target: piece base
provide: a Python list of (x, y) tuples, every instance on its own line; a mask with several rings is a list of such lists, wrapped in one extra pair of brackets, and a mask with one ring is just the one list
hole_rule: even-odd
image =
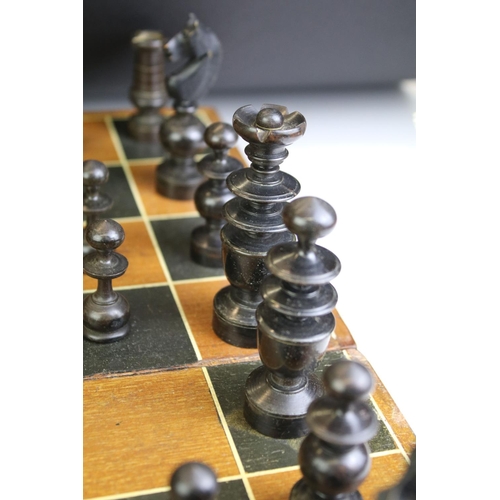
[(191, 237), (190, 254), (192, 260), (197, 263), (206, 267), (219, 268), (223, 268), (222, 253), (222, 245), (219, 238), (219, 244), (215, 246), (214, 243), (215, 238), (206, 231), (202, 231), (199, 229), (205, 229), (202, 227), (200, 228), (196, 228)]
[(214, 305), (212, 325), (214, 332), (225, 342), (238, 347), (247, 348), (257, 348), (257, 323), (255, 313), (257, 304), (253, 307), (249, 304), (243, 304), (237, 303), (232, 299), (231, 292), (231, 286), (226, 286), (217, 293), (214, 298)]
[(164, 120), (163, 116), (159, 114), (150, 115), (152, 114), (144, 115), (145, 116), (139, 114), (130, 118), (128, 125), (128, 132), (132, 138), (139, 142), (148, 143), (154, 143), (158, 144), (161, 142), (160, 137), (160, 132), (161, 126)]
[(268, 382), (269, 371), (264, 366), (260, 366), (251, 373), (246, 381), (245, 392), (244, 415), (248, 423), (261, 434), (278, 439), (289, 439), (302, 437), (309, 432), (306, 420), (307, 409), (312, 402), (324, 394), (323, 385), (315, 374), (307, 374), (307, 382), (300, 389), (287, 392), (275, 389)]
[(171, 161), (168, 159), (157, 167), (156, 174), (156, 189), (158, 193), (170, 199), (185, 200), (194, 199), (195, 192), (200, 184), (205, 179), (196, 170), (195, 164), (183, 166), (170, 166)]
[(101, 343), (108, 343), (115, 342), (123, 338), (129, 333), (131, 324), (127, 323), (115, 331), (109, 332), (104, 332), (95, 330), (90, 328), (84, 324), (83, 329), (83, 334), (84, 338), (94, 342)]

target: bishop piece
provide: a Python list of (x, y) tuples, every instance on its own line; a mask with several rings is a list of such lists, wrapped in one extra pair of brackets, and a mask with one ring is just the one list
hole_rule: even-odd
[(336, 212), (327, 202), (315, 197), (298, 198), (286, 205), (283, 211), (283, 218), (287, 228), (298, 236), (298, 242), (290, 242), (277, 245), (269, 251), (265, 263), (271, 274), (264, 279), (261, 286), (263, 301), (257, 308), (257, 338), (260, 357), (263, 365), (252, 372), (246, 381), (244, 414), (248, 422), (261, 433), (276, 438), (298, 438), (307, 433), (306, 417), (307, 409), (314, 400), (323, 395), (323, 385), (313, 372), (326, 350), (335, 325), (335, 320), (332, 311), (337, 301), (337, 293), (329, 281), (339, 274), (341, 266), (339, 260), (332, 252), (315, 244), (317, 239), (330, 233), (336, 222)]

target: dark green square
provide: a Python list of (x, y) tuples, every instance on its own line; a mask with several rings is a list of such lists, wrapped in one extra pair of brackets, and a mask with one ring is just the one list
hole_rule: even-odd
[(128, 120), (122, 120), (114, 119), (113, 121), (125, 154), (128, 159), (139, 159), (162, 158), (167, 155), (163, 146), (160, 142), (154, 143), (139, 142), (130, 135), (128, 131)]
[(159, 245), (173, 281), (189, 279), (195, 279), (209, 277), (224, 276), (224, 271), (222, 267), (222, 258), (220, 268), (213, 268), (200, 265), (192, 261), (190, 257), (190, 244), (192, 231), (197, 227), (204, 224), (206, 220), (201, 217), (187, 217), (181, 218), (162, 220), (157, 220), (151, 222), (153, 228)]
[[(246, 472), (254, 472), (298, 465), (298, 452), (303, 438), (283, 440), (271, 438), (263, 435), (252, 429), (243, 416), (244, 388), (246, 380), (251, 371), (261, 365), (260, 361), (245, 363), (221, 365), (207, 368), (232, 436)], [(378, 435), (369, 444), (372, 452), (392, 450), (397, 447), (384, 423), (381, 420)], [(342, 353), (338, 351), (329, 351), (324, 357), (320, 363), (316, 372), (320, 376), (326, 367), (334, 360), (342, 357)]]
[[(102, 214), (102, 218), (109, 218), (114, 219), (126, 217), (135, 217), (140, 215), (140, 213), (133, 195), (129, 184), (122, 166), (108, 166), (109, 176), (108, 181), (100, 188), (100, 192), (104, 193), (110, 196), (113, 201), (112, 207), (107, 211)], [(86, 221), (86, 215), (83, 213), (83, 220)]]
[(161, 286), (118, 291), (129, 301), (131, 329), (128, 335), (116, 342), (105, 344), (97, 343), (84, 339), (83, 346), (83, 367), (84, 377), (99, 374), (120, 373), (162, 368), (166, 369), (191, 363), (196, 362), (197, 358), (182, 319), (171, 292), (169, 286)]

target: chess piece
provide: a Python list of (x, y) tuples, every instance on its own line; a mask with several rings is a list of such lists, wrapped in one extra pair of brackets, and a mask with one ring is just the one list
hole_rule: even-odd
[(416, 500), (416, 447), (412, 453), (410, 459), (410, 464), (405, 474), (397, 484), (390, 488), (380, 493), (377, 500)]
[(209, 466), (199, 462), (189, 462), (182, 465), (176, 469), (171, 479), (171, 492), (172, 500), (214, 500), (219, 490), (218, 484), (215, 474)]
[(221, 230), (223, 261), (226, 277), (231, 284), (218, 292), (214, 298), (213, 329), (218, 336), (226, 342), (240, 347), (255, 348), (257, 344), (257, 333), (256, 308), (262, 300), (259, 290), (262, 280), (268, 273), (264, 260), (270, 247), (295, 240), (294, 236), (284, 225), (281, 213), (285, 203), (295, 197), (300, 192), (300, 184), (294, 177), (280, 170), (280, 165), (288, 156), (287, 146), (291, 145), (305, 133), (306, 119), (298, 112), (289, 113), (285, 106), (266, 104), (259, 110), (250, 105), (239, 108), (233, 115), (233, 128), (248, 143), (245, 152), (251, 163), (249, 168), (244, 168), (231, 173), (227, 179), (228, 188), (237, 196), (224, 205), (224, 214), (227, 222)]
[(83, 310), (83, 336), (89, 340), (102, 343), (116, 341), (124, 337), (129, 331), (129, 305), (127, 300), (120, 294), (114, 291), (112, 287), (112, 280), (123, 275), (128, 267), (128, 262), (126, 258), (113, 250), (120, 246), (124, 240), (125, 235), (122, 227), (116, 221), (109, 219), (103, 219), (92, 222), (87, 229), (87, 241), (95, 251), (84, 257), (83, 264), (85, 273), (89, 276), (98, 280), (97, 290), (84, 299)]
[(164, 38), (161, 32), (146, 30), (135, 32), (132, 42), (134, 54), (133, 81), (130, 91), (130, 98), (139, 111), (129, 119), (128, 130), (132, 137), (141, 142), (154, 143), (160, 143), (160, 128), (164, 120), (160, 110), (167, 100), (165, 81)]
[(196, 167), (195, 155), (205, 152), (204, 132), (206, 127), (195, 114), (199, 101), (211, 88), (215, 82), (219, 71), (222, 58), (221, 44), (215, 34), (208, 28), (202, 25), (193, 14), (190, 14), (186, 27), (165, 44), (165, 51), (170, 61), (178, 63), (183, 62), (181, 69), (168, 77), (166, 83), (168, 93), (174, 100), (174, 114), (163, 122), (160, 131), (161, 141), (167, 152), (167, 157), (156, 169), (156, 188), (159, 193), (169, 198), (181, 200), (193, 199), (196, 188), (204, 179)]
[(371, 465), (370, 450), (367, 443), (377, 432), (379, 424), (376, 415), (366, 401), (373, 388), (373, 380), (369, 371), (360, 363), (346, 359), (340, 359), (332, 363), (324, 372), (326, 395), (313, 402), (308, 409), (306, 421), (311, 431), (302, 442), (299, 452), (299, 462), (303, 477), (294, 485), (289, 500), (363, 500), (358, 488), (369, 472)]
[(288, 229), (298, 236), (298, 241), (277, 245), (268, 252), (265, 263), (271, 274), (264, 279), (261, 286), (263, 301), (257, 308), (257, 341), (260, 358), (263, 364), (249, 375), (245, 388), (244, 416), (251, 426), (264, 435), (276, 438), (299, 438), (307, 433), (306, 415), (308, 407), (314, 400), (323, 395), (322, 383), (313, 372), (326, 350), (335, 325), (335, 320), (332, 311), (337, 301), (337, 293), (329, 282), (340, 273), (340, 261), (332, 252), (315, 244), (317, 239), (330, 233), (336, 222), (336, 213), (329, 204), (319, 198), (306, 197), (295, 199), (283, 209), (283, 219)]
[(223, 211), (224, 204), (235, 196), (227, 188), (226, 178), (230, 172), (244, 167), (236, 158), (228, 156), (229, 150), (236, 145), (238, 136), (231, 125), (218, 122), (207, 127), (204, 136), (205, 141), (213, 152), (202, 158), (198, 164), (198, 169), (201, 174), (208, 179), (197, 188), (194, 199), (198, 211), (206, 220), (205, 224), (194, 229), (191, 235), (191, 257), (194, 262), (209, 267), (222, 267), (222, 245), (220, 235), (220, 231), (225, 222)]
[(109, 172), (106, 166), (100, 161), (91, 159), (83, 162), (83, 212), (86, 217), (86, 224), (83, 231), (83, 254), (84, 256), (93, 250), (86, 241), (86, 230), (90, 223), (95, 220), (112, 207), (113, 201), (109, 195), (100, 192), (100, 188), (108, 181), (109, 176)]

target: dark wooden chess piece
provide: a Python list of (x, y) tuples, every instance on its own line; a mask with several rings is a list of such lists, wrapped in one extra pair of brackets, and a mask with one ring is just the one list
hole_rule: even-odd
[(299, 452), (299, 462), (303, 478), (296, 483), (291, 491), (290, 500), (363, 500), (358, 488), (369, 472), (371, 465), (370, 450), (367, 443), (378, 431), (378, 421), (374, 412), (366, 402), (373, 388), (373, 379), (368, 369), (358, 362), (345, 359), (335, 361), (324, 372), (326, 395), (313, 402), (307, 411), (307, 423), (311, 431), (302, 442)]
[(244, 168), (231, 173), (227, 179), (228, 188), (237, 196), (224, 205), (224, 212), (227, 223), (221, 230), (224, 270), (230, 285), (219, 291), (214, 298), (213, 330), (221, 339), (236, 346), (249, 348), (257, 346), (257, 331), (256, 310), (262, 299), (259, 291), (262, 280), (269, 273), (264, 261), (269, 249), (278, 244), (292, 241), (296, 238), (284, 225), (281, 212), (284, 204), (294, 198), (300, 191), (300, 184), (294, 177), (280, 170), (280, 165), (288, 156), (287, 146), (292, 144), (305, 133), (306, 119), (298, 112), (289, 113), (285, 106), (266, 104), (259, 110), (250, 105), (239, 108), (233, 116), (233, 128), (248, 143), (245, 152), (251, 163), (249, 168)]
[(135, 32), (132, 42), (134, 55), (133, 80), (130, 92), (130, 98), (139, 111), (129, 119), (128, 130), (132, 137), (141, 142), (160, 143), (160, 128), (164, 120), (160, 110), (165, 103), (167, 98), (165, 83), (165, 66), (164, 47), (165, 41), (162, 32), (146, 30)]
[(113, 201), (109, 195), (100, 192), (100, 188), (108, 181), (109, 175), (108, 168), (101, 162), (97, 160), (91, 159), (83, 162), (83, 212), (86, 217), (86, 224), (83, 230), (83, 255), (86, 255), (93, 250), (86, 240), (86, 231), (89, 224), (101, 216), (112, 207)]
[(176, 469), (171, 479), (171, 496), (172, 500), (214, 500), (219, 490), (216, 476), (212, 469), (203, 463), (197, 462), (187, 462)]
[(208, 28), (202, 25), (193, 14), (190, 14), (186, 27), (166, 43), (165, 51), (171, 62), (183, 62), (181, 69), (168, 77), (166, 82), (168, 94), (174, 101), (174, 115), (165, 120), (160, 131), (161, 142), (167, 151), (167, 157), (156, 169), (156, 186), (159, 193), (169, 198), (182, 200), (193, 199), (195, 191), (204, 178), (196, 169), (195, 155), (203, 153), (206, 147), (203, 138), (206, 127), (195, 114), (200, 98), (208, 92), (215, 82), (220, 68), (222, 57), (221, 45), (216, 35)]
[(416, 447), (410, 457), (410, 464), (405, 474), (397, 484), (390, 488), (380, 493), (377, 500), (416, 500)]
[(111, 219), (101, 219), (91, 223), (87, 230), (87, 241), (95, 251), (85, 256), (83, 262), (84, 272), (89, 276), (98, 280), (97, 290), (84, 299), (83, 308), (83, 336), (89, 340), (102, 343), (116, 341), (124, 337), (129, 331), (129, 318), (130, 314), (128, 301), (120, 294), (114, 291), (112, 285), (112, 280), (123, 275), (128, 267), (128, 261), (124, 256), (114, 251), (124, 240), (125, 234), (120, 224)]
[(220, 231), (225, 222), (223, 211), (224, 204), (235, 196), (227, 187), (226, 178), (233, 171), (243, 168), (242, 163), (235, 158), (228, 156), (229, 150), (236, 145), (238, 136), (231, 125), (219, 122), (208, 126), (204, 135), (205, 142), (214, 152), (202, 158), (198, 164), (198, 170), (208, 180), (199, 185), (194, 198), (197, 210), (206, 220), (205, 224), (194, 229), (191, 235), (191, 257), (194, 262), (209, 267), (222, 267), (222, 245), (220, 235)]
[(257, 342), (262, 365), (249, 375), (245, 388), (244, 416), (251, 426), (264, 435), (276, 438), (299, 438), (307, 433), (306, 415), (309, 405), (323, 394), (323, 385), (313, 372), (326, 350), (335, 325), (335, 320), (332, 311), (337, 301), (337, 293), (329, 281), (339, 274), (341, 266), (339, 260), (332, 252), (315, 244), (316, 240), (330, 233), (336, 223), (336, 213), (329, 204), (318, 198), (306, 197), (295, 199), (283, 209), (283, 218), (287, 228), (298, 236), (298, 242), (283, 243), (272, 248), (266, 258), (266, 264), (271, 274), (264, 279), (261, 286), (263, 301), (257, 308)]

